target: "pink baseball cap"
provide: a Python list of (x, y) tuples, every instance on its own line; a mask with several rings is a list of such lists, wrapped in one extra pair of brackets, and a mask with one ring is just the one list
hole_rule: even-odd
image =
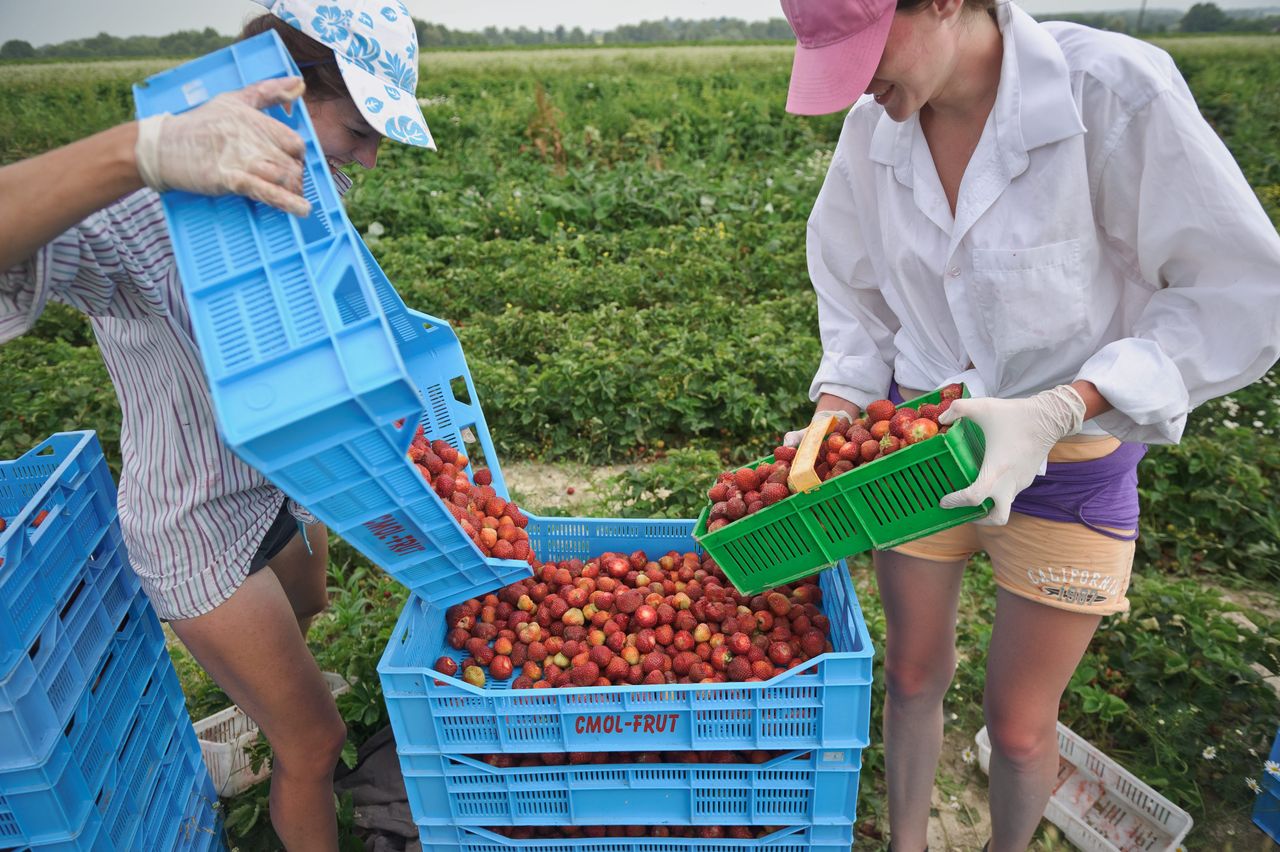
[(895, 0), (780, 0), (783, 12), (797, 37), (797, 44), (786, 107), (788, 112), (809, 116), (846, 110), (864, 93), (874, 74), (882, 55), (896, 6)]

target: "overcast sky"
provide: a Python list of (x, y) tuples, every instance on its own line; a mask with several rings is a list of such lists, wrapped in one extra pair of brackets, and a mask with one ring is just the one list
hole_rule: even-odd
[[(239, 28), (244, 19), (263, 8), (249, 0), (23, 0), (0, 0), (0, 42), (19, 37), (37, 46), (106, 32), (115, 35), (161, 35), (182, 29), (201, 29), (208, 26), (228, 35)], [(781, 16), (778, 0), (649, 0), (643, 3), (632, 0), (404, 0), (415, 16), (456, 29), (477, 30), (487, 26), (545, 28), (580, 26), (584, 29), (609, 29), (620, 24), (667, 17), (706, 18), (726, 16), (758, 21)], [(1034, 13), (1136, 8), (1139, 0), (1022, 0), (1020, 5)], [(1223, 8), (1277, 5), (1277, 0), (1217, 0)], [(1186, 9), (1193, 0), (1151, 0), (1150, 7)]]

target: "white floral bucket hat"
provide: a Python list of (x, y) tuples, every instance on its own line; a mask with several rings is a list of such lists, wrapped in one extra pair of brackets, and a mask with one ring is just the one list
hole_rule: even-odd
[(436, 146), (417, 101), (418, 57), (417, 33), (407, 7), (398, 0), (339, 0), (333, 3), (314, 0), (256, 0), (273, 14), (298, 30), (333, 49), (340, 72), (355, 103), (369, 125), (387, 137), (408, 144), (436, 150)]

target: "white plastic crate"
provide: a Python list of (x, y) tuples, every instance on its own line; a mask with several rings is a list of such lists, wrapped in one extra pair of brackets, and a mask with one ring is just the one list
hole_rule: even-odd
[[(259, 730), (258, 725), (237, 706), (234, 705), (194, 723), (194, 727), (205, 763), (213, 780), (214, 788), (220, 797), (230, 797), (267, 778), (271, 771), (269, 762), (264, 762), (257, 772), (251, 770), (249, 755), (244, 751), (256, 741)], [(350, 686), (342, 676), (332, 672), (321, 672), (335, 698), (349, 690)]]
[[(1078, 848), (1090, 852), (1168, 852), (1177, 849), (1193, 825), (1191, 816), (1064, 725), (1057, 723), (1060, 757), (1058, 778), (1043, 816), (1064, 832), (1065, 838)], [(989, 772), (991, 746), (987, 730), (984, 726), (975, 737), (980, 765), (984, 772)]]

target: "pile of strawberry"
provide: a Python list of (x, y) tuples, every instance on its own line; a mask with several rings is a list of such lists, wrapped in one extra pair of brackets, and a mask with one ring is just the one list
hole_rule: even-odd
[(441, 498), (462, 528), (486, 557), (524, 560), (536, 569), (540, 564), (532, 550), (526, 530), (528, 519), (515, 504), (502, 498), (492, 487), (492, 475), (487, 468), (476, 468), (473, 481), (464, 473), (469, 460), (456, 449), (443, 440), (428, 441), (420, 425), (408, 450), (408, 455), (424, 478)]
[(686, 750), (675, 752), (640, 752), (619, 754), (610, 752), (557, 752), (541, 754), (503, 754), (469, 755), (474, 758), (499, 768), (531, 768), (568, 765), (602, 765), (622, 763), (639, 764), (762, 764), (789, 752), (783, 751), (756, 750), (747, 752)]
[(460, 663), (447, 654), (435, 661), (435, 670), (481, 688), (489, 676), (502, 682), (514, 676), (514, 689), (766, 681), (833, 648), (828, 639), (829, 621), (819, 608), (822, 592), (814, 580), (802, 580), (762, 595), (741, 596), (709, 557), (671, 551), (654, 562), (639, 550), (631, 554), (605, 553), (585, 563), (577, 559), (542, 564), (532, 576), (493, 593), (452, 606), (446, 612), (446, 642), (453, 650), (468, 654)]
[[(939, 404), (922, 404), (918, 410), (906, 406), (898, 407), (888, 399), (875, 400), (847, 428), (834, 430), (825, 439), (819, 450), (814, 471), (821, 482), (891, 454), (904, 447), (924, 441), (946, 432), (948, 427), (939, 425), (938, 418), (964, 392), (961, 384), (951, 384), (941, 389)], [(796, 448), (779, 446), (774, 449), (774, 462), (721, 473), (707, 495), (712, 504), (706, 530), (713, 532), (740, 518), (753, 514), (784, 499), (792, 493), (787, 481)]]
[(565, 826), (541, 827), (522, 826), (516, 827), (492, 827), (488, 830), (513, 839), (629, 837), (627, 838), (648, 837), (664, 838), (668, 837), (713, 839), (759, 839), (780, 830), (780, 827), (732, 826), (705, 825), (701, 826), (647, 825), (616, 826)]

